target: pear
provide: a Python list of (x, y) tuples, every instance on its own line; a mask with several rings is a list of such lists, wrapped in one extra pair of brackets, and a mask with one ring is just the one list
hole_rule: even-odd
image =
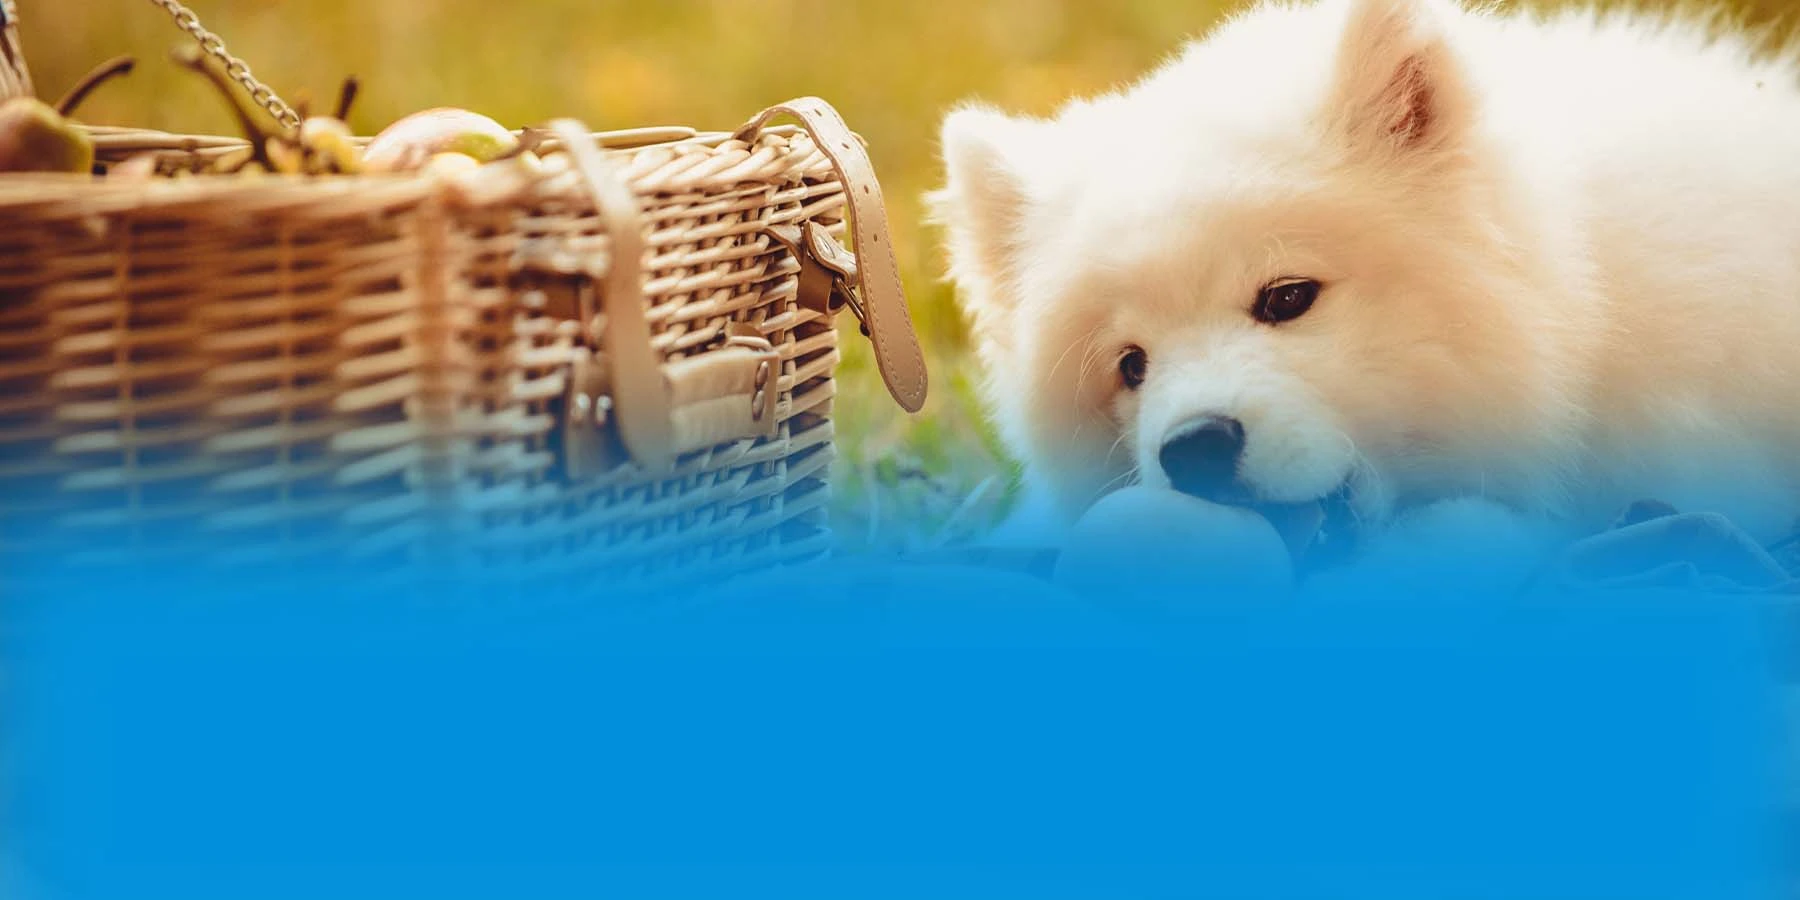
[(301, 120), (297, 129), (266, 133), (262, 141), (266, 162), (272, 172), (291, 175), (354, 174), (361, 170), (361, 155), (354, 143), (353, 133), (343, 120), (356, 96), (359, 82), (353, 75), (344, 81), (334, 116), (313, 116), (309, 114), (310, 100), (304, 93), (297, 96), (293, 108)]
[(400, 172), (420, 169), (440, 153), (458, 153), (483, 163), (491, 161), (512, 151), (519, 143), (513, 133), (490, 118), (465, 110), (450, 108), (436, 108), (409, 115), (390, 125), (372, 140), (363, 152), (364, 169), (374, 172)]
[(480, 168), (482, 163), (473, 157), (459, 152), (442, 152), (433, 155), (422, 169), (424, 173), (442, 175), (457, 175)]
[(352, 131), (339, 117), (310, 117), (303, 122), (299, 135), (300, 145), (311, 155), (336, 172), (354, 174), (362, 169), (361, 155), (352, 142)]
[(34, 98), (20, 96), (0, 104), (0, 172), (52, 172), (85, 173), (91, 171), (95, 155), (94, 146), (87, 135), (48, 104)]
[(328, 117), (309, 117), (302, 122), (296, 139), (278, 135), (269, 137), (264, 143), (263, 150), (268, 159), (270, 170), (281, 174), (355, 174), (361, 170), (360, 155), (354, 146), (349, 128), (339, 120)]

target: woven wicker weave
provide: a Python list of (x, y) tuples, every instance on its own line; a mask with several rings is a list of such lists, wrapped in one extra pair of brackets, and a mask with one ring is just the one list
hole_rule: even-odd
[[(611, 242), (594, 195), (566, 153), (547, 152), (540, 167), (504, 161), (458, 176), (88, 178), (0, 176), (0, 569), (93, 565), (150, 551), (178, 564), (238, 562), (316, 565), (343, 559), (432, 565), (448, 571), (527, 570), (542, 576), (695, 580), (823, 554), (837, 339), (829, 310), (799, 302), (802, 262), (778, 232), (805, 223), (832, 237), (844, 234), (845, 185), (806, 132), (765, 127), (744, 139), (704, 135), (605, 153), (641, 204), (648, 246), (642, 289), (655, 357), (667, 365), (760, 336), (779, 358), (774, 434), (685, 449), (670, 472), (651, 472), (629, 458), (606, 428), (591, 429), (588, 466), (571, 459), (571, 371), (585, 354), (580, 323), (609, 271)], [(176, 158), (225, 143), (98, 130), (103, 162), (159, 145)], [(636, 145), (659, 135), (632, 131), (601, 142)]]

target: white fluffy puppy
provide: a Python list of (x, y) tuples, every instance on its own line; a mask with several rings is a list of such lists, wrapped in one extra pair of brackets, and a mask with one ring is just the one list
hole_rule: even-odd
[[(1071, 524), (1106, 493), (1134, 482), (1280, 516), (1323, 501), (1367, 529), (1422, 515), (1443, 544), (1459, 522), (1472, 533), (1489, 528), (1468, 497), (1569, 533), (1599, 527), (1625, 504), (1647, 498), (1728, 515), (1759, 537), (1773, 538), (1800, 517), (1800, 71), (1792, 57), (1758, 56), (1747, 39), (1690, 19), (1579, 12), (1544, 19), (1465, 9), (1446, 0), (1327, 0), (1260, 5), (1230, 20), (1129, 90), (1071, 103), (1052, 119), (1015, 118), (979, 105), (956, 110), (942, 126), (947, 185), (932, 198), (946, 232), (952, 272), (985, 362), (991, 410), (1039, 497), (1038, 524)], [(1418, 512), (1444, 500), (1462, 501), (1448, 512)]]

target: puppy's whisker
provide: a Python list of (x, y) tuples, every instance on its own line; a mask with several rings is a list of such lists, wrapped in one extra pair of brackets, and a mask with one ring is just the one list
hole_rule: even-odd
[(1083, 350), (1082, 361), (1076, 376), (1076, 389), (1069, 392), (1077, 423), (1073, 438), (1079, 438), (1084, 411), (1081, 407), (1083, 392), (1079, 389), (1087, 376), (1089, 356), (1101, 345), (1094, 339), (1100, 330), (1100, 326), (1096, 326), (1068, 345), (1059, 356), (1050, 370), (1048, 380), (1052, 383), (1056, 383), (1056, 378), (1062, 367), (1072, 353), (1079, 347)]
[(1089, 498), (1089, 504), (1096, 502), (1115, 490), (1120, 488), (1129, 486), (1135, 482), (1140, 472), (1139, 467), (1134, 466), (1127, 470), (1107, 481)]
[(1093, 338), (1100, 331), (1098, 326), (1089, 331), (1080, 338), (1070, 343), (1064, 350), (1050, 370), (1050, 380), (1054, 381), (1055, 377), (1068, 357), (1079, 347), (1085, 350), (1095, 345)]
[(1104, 350), (1103, 345), (1094, 339), (1099, 332), (1098, 327), (1088, 333), (1082, 342), (1086, 345), (1077, 374), (1076, 381), (1077, 387), (1071, 394), (1071, 403), (1073, 404), (1076, 424), (1071, 439), (1075, 440), (1080, 438), (1087, 417), (1081, 404), (1085, 393), (1080, 386), (1086, 384), (1095, 363), (1099, 361)]
[[(1351, 445), (1354, 462), (1354, 471), (1361, 474), (1366, 483), (1365, 490), (1372, 491), (1377, 496), (1387, 496), (1388, 489), (1383, 475), (1367, 455), (1356, 449), (1354, 441), (1346, 437)], [(1359, 507), (1354, 502), (1346, 505), (1354, 523), (1359, 530), (1370, 524)]]
[(1109, 448), (1104, 459), (1104, 464), (1110, 464), (1114, 453), (1122, 446), (1129, 436), (1129, 432), (1122, 432)]

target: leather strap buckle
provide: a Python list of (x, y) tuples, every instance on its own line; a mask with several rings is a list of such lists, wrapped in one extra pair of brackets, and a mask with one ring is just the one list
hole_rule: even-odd
[(803, 228), (792, 225), (772, 225), (768, 232), (790, 252), (802, 268), (798, 277), (797, 300), (800, 305), (829, 317), (834, 316), (843, 308), (848, 308), (857, 319), (862, 336), (871, 336), (868, 312), (857, 292), (858, 270), (856, 259), (821, 226), (809, 220)]
[(605, 367), (592, 350), (583, 345), (573, 349), (561, 425), (565, 476), (571, 479), (582, 479), (611, 471), (624, 461), (612, 423), (612, 395)]
[[(890, 393), (903, 409), (915, 413), (924, 405), (928, 384), (924, 356), (911, 322), (899, 276), (880, 188), (871, 163), (859, 139), (828, 104), (813, 96), (769, 108), (736, 131), (735, 137), (749, 142), (774, 117), (786, 114), (799, 120), (818, 150), (831, 162), (841, 181), (853, 229), (854, 266), (836, 276), (856, 285), (854, 310), (860, 309), (859, 316), (874, 348), (877, 365)], [(800, 254), (803, 261), (810, 256), (828, 270), (834, 269), (835, 257), (821, 248), (814, 234), (790, 235), (790, 243), (810, 245), (812, 252)], [(831, 309), (829, 295), (820, 300), (814, 292), (813, 302), (824, 302), (827, 313)], [(853, 295), (848, 290), (840, 292), (847, 298)]]

